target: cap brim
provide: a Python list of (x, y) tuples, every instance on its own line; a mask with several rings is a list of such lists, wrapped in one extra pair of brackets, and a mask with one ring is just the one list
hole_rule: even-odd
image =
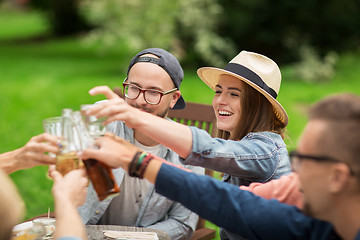
[(186, 104), (182, 96), (180, 96), (180, 97), (172, 109), (176, 109), (177, 110), (185, 108)]
[(212, 67), (205, 67), (197, 69), (197, 73), (198, 75), (203, 82), (208, 85), (211, 89), (215, 90), (215, 87), (218, 83), (219, 77), (224, 74), (232, 76), (241, 80), (254, 88), (266, 97), (272, 105), (274, 109), (274, 112), (279, 120), (286, 126), (288, 125), (288, 116), (285, 110), (279, 102), (268, 93), (257, 85), (251, 81), (241, 76), (229, 71), (227, 71), (223, 69)]

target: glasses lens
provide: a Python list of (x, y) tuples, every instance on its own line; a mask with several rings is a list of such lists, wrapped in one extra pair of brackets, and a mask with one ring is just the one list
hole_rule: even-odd
[(124, 92), (126, 97), (132, 99), (133, 99), (137, 98), (140, 92), (140, 89), (137, 87), (133, 85), (126, 85), (124, 88)]
[(292, 169), (295, 173), (298, 170), (299, 166), (299, 158), (296, 157), (296, 155), (297, 155), (295, 151), (291, 151), (293, 152), (290, 152), (290, 157)]
[(153, 104), (158, 104), (160, 102), (162, 94), (160, 92), (151, 90), (145, 90), (145, 98), (148, 103)]

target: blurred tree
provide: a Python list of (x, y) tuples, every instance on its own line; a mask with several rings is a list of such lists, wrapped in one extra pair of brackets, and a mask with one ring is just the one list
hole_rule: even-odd
[(28, 0), (28, 4), (32, 7), (39, 9), (45, 12), (49, 20), (50, 25), (54, 35), (59, 36), (63, 36), (76, 34), (80, 32), (89, 30), (90, 26), (85, 20), (83, 16), (79, 14), (79, 1), (75, 0)]
[(157, 46), (165, 48), (173, 52), (181, 59), (192, 64), (209, 64), (217, 66), (221, 66), (242, 49), (263, 53), (280, 63), (297, 61), (302, 58), (301, 49), (308, 49), (313, 48), (313, 52), (318, 55), (320, 60), (326, 56), (330, 51), (341, 51), (359, 46), (360, 30), (357, 25), (360, 20), (360, 0), (304, 0), (300, 2), (284, 0), (186, 0), (150, 0), (146, 1), (136, 0), (117, 0), (99, 1), (83, 0), (81, 7), (84, 14), (91, 23), (99, 27), (92, 32), (87, 39), (88, 44), (96, 42), (104, 49), (121, 41), (128, 41), (133, 48), (138, 48)]
[(224, 64), (229, 59), (234, 56), (235, 52), (232, 42), (218, 35), (218, 20), (223, 13), (223, 9), (217, 2), (217, 0), (174, 0), (170, 1), (166, 0), (150, 0), (146, 1), (138, 0), (113, 0), (101, 1), (83, 0), (81, 6), (82, 12), (89, 22), (98, 27), (92, 31), (85, 39), (87, 44), (96, 45), (103, 50), (110, 48), (121, 41), (127, 42), (129, 46), (138, 49), (149, 47), (160, 47), (169, 50), (180, 59), (184, 59), (199, 64), (205, 62), (209, 64), (216, 65)]
[(224, 37), (228, 37), (234, 41), (239, 49), (245, 49), (262, 52), (279, 62), (287, 62), (299, 59), (301, 56), (300, 49), (314, 48), (315, 53), (323, 57), (333, 50), (338, 51), (353, 49), (359, 46), (360, 32), (358, 25), (360, 21), (360, 0), (304, 0), (300, 2), (296, 1), (280, 0), (266, 1), (268, 0), (222, 0), (221, 3), (227, 15), (222, 20), (219, 34)]
[(304, 0), (300, 2), (284, 0), (173, 0), (120, 0), (95, 1), (89, 0), (22, 0), (37, 8), (42, 9), (48, 14), (53, 31), (57, 35), (68, 35), (90, 29), (88, 25), (95, 26), (86, 37), (85, 44), (95, 45), (101, 50), (110, 49), (120, 42), (124, 42), (132, 48), (137, 50), (142, 48), (155, 46), (164, 48), (172, 52), (186, 63), (198, 65), (210, 64), (216, 66), (222, 66), (238, 52), (243, 49), (262, 53), (281, 63), (297, 61), (303, 58), (302, 49), (313, 49), (314, 54), (318, 55), (320, 62), (331, 51), (343, 51), (359, 47), (360, 31), (358, 24), (360, 20), (360, 0)]

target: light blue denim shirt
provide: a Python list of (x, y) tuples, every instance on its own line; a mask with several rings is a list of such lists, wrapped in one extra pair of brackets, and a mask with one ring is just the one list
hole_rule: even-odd
[[(272, 179), (276, 179), (283, 175), (291, 173), (291, 166), (287, 150), (286, 145), (280, 135), (272, 132), (255, 132), (247, 134), (241, 141), (226, 140), (218, 138), (213, 138), (205, 131), (194, 127), (190, 127), (193, 136), (192, 151), (186, 159), (181, 158), (181, 161), (186, 164), (202, 167), (225, 173), (222, 181), (231, 183), (235, 185), (248, 185), (252, 182), (266, 182)], [(220, 231), (221, 239), (241, 239), (240, 237), (222, 229)]]
[[(147, 227), (164, 231), (169, 235), (171, 239), (189, 239), (195, 230), (198, 219), (197, 215), (178, 203), (168, 199), (155, 192), (154, 186), (152, 186), (144, 200), (139, 213), (135, 226), (140, 227)], [(111, 201), (111, 199), (106, 199), (101, 202), (100, 203), (91, 184), (90, 184), (88, 189), (87, 198), (85, 204), (78, 209), (85, 224), (96, 224), (105, 212)], [(117, 121), (108, 125), (108, 131), (112, 132), (119, 136), (124, 138), (134, 144), (134, 137), (133, 130), (127, 127), (123, 122)], [(198, 174), (204, 174), (204, 169), (199, 167), (185, 166), (179, 161), (179, 156), (174, 152), (162, 145), (159, 156), (172, 163), (181, 165)], [(119, 168), (113, 170), (115, 178), (120, 187), (124, 174), (128, 174), (123, 169)]]

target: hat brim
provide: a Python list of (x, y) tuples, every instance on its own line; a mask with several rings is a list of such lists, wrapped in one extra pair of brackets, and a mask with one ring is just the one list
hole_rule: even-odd
[(239, 75), (229, 71), (223, 69), (212, 67), (202, 67), (197, 70), (197, 73), (201, 80), (206, 84), (213, 90), (215, 90), (215, 87), (218, 83), (219, 77), (224, 74), (232, 76), (246, 83), (251, 86), (258, 91), (267, 98), (270, 103), (272, 104), (274, 112), (279, 120), (286, 126), (288, 125), (288, 116), (285, 110), (279, 102), (267, 92), (251, 81)]

